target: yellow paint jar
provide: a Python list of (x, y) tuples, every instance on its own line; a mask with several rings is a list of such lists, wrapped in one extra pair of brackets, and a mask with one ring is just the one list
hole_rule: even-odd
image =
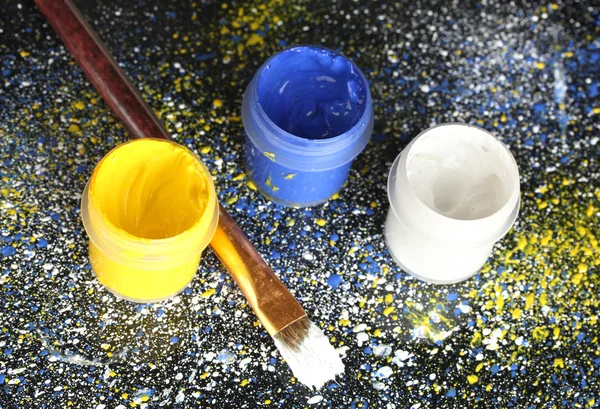
[(99, 281), (116, 296), (135, 302), (154, 302), (168, 298), (182, 291), (189, 283), (197, 270), (202, 253), (214, 235), (218, 220), (218, 203), (211, 175), (206, 167), (196, 155), (177, 143), (160, 139), (144, 138), (125, 143), (111, 150), (97, 165), (83, 193), (81, 208), (84, 227), (90, 239), (89, 248), (90, 263)]

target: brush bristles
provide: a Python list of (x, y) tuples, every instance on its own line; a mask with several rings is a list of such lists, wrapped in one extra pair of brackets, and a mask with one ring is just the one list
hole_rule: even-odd
[(276, 346), (290, 367), (295, 377), (302, 383), (311, 388), (320, 388), (327, 382), (334, 379), (338, 375), (344, 372), (344, 365), (340, 357), (320, 328), (311, 322), (308, 318), (304, 317), (285, 328), (273, 337)]

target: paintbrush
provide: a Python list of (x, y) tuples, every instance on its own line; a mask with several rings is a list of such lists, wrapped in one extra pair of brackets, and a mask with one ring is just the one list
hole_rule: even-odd
[[(272, 337), (278, 349), (299, 381), (310, 387), (320, 387), (344, 371), (344, 366), (338, 354), (320, 328), (311, 322), (302, 307), (262, 258), (221, 204), (218, 225), (210, 246), (228, 270), (265, 328)], [(131, 138), (147, 137), (172, 139), (165, 127), (129, 80), (76, 7), (70, 0), (35, 0), (37, 5), (95, 87), (124, 126)]]

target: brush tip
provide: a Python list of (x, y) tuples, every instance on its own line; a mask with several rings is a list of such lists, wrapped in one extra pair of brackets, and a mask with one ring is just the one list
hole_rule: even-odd
[(311, 388), (320, 388), (326, 383), (344, 372), (344, 365), (338, 353), (333, 347), (321, 329), (313, 323), (306, 316), (283, 329), (273, 337), (275, 344), (283, 357), (291, 368), (294, 375), (300, 382)]

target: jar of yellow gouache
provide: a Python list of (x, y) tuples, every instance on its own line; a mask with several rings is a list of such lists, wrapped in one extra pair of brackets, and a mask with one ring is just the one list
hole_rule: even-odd
[(84, 191), (81, 206), (83, 224), (90, 239), (89, 248), (90, 263), (99, 281), (116, 296), (135, 302), (153, 302), (165, 299), (182, 291), (189, 283), (197, 270), (202, 253), (212, 238), (218, 222), (218, 203), (211, 175), (206, 167), (196, 155), (181, 145), (166, 140), (145, 138), (125, 143), (113, 149), (98, 163)]

